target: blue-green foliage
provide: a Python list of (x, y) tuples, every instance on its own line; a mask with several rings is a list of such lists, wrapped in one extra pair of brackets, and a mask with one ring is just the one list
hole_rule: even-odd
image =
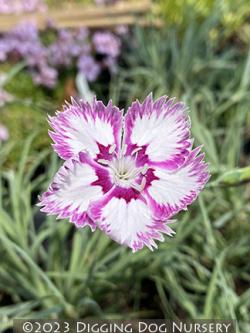
[[(195, 203), (185, 212), (178, 215), (175, 227), (177, 234), (160, 245), (158, 250), (153, 253), (146, 249), (135, 254), (111, 241), (98, 231), (93, 234), (86, 228), (77, 231), (68, 221), (58, 221), (41, 213), (35, 205), (38, 194), (46, 188), (59, 166), (59, 162), (49, 146), (36, 154), (36, 158), (30, 159), (30, 146), (40, 133), (32, 133), (19, 155), (18, 166), (14, 169), (1, 169), (0, 219), (0, 295), (1, 301), (0, 316), (3, 328), (11, 327), (11, 319), (15, 317), (30, 318), (82, 318), (89, 316), (112, 318), (141, 318), (145, 317), (188, 318), (238, 318), (238, 332), (249, 333), (250, 301), (250, 268), (249, 264), (250, 246), (250, 226), (249, 185), (241, 183), (236, 175), (228, 181), (228, 172), (239, 167), (246, 167), (249, 163), (249, 151), (247, 147), (250, 124), (249, 114), (250, 54), (245, 44), (240, 47), (223, 39), (211, 40), (209, 33), (216, 23), (211, 16), (201, 24), (191, 22), (181, 38), (176, 28), (165, 32), (136, 30), (134, 44), (129, 46), (123, 60), (124, 65), (110, 87), (110, 97), (123, 108), (136, 98), (143, 99), (152, 90), (155, 96), (166, 94), (180, 98), (190, 106), (190, 115), (192, 122), (192, 130), (196, 145), (203, 144), (212, 174), (211, 181)], [(7, 144), (1, 148), (0, 157), (1, 165), (5, 161), (12, 147)], [(244, 181), (250, 180), (245, 176)]]

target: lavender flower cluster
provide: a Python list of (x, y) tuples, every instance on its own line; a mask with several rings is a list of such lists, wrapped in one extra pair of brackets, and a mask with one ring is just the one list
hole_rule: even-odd
[[(118, 27), (116, 33), (106, 30), (100, 30), (90, 33), (88, 29), (84, 28), (73, 30), (50, 28), (53, 32), (55, 36), (54, 40), (51, 44), (47, 45), (43, 43), (35, 23), (26, 22), (19, 25), (11, 31), (0, 35), (0, 62), (11, 60), (25, 60), (35, 84), (53, 88), (56, 84), (60, 70), (76, 66), (78, 71), (82, 73), (88, 81), (95, 81), (103, 69), (107, 69), (112, 73), (116, 72), (117, 60), (121, 50), (121, 40), (120, 36), (127, 31), (122, 27)], [(36, 3), (38, 6), (38, 0), (30, 0), (25, 2), (29, 9), (34, 8)], [(8, 10), (3, 5), (8, 1), (0, 0), (0, 13)], [(16, 2), (13, 0), (9, 2)]]
[(117, 0), (95, 0), (95, 3), (98, 5), (102, 5), (111, 4), (117, 2)]
[(23, 13), (22, 12), (42, 11), (46, 10), (46, 6), (43, 0), (0, 0), (0, 14)]

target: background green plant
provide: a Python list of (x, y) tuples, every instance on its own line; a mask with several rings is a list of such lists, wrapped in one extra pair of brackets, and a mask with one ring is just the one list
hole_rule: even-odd
[(160, 0), (155, 0), (155, 10), (156, 14), (163, 18), (167, 25), (169, 26), (177, 24), (185, 29), (191, 17), (195, 17), (201, 21), (211, 16), (211, 13), (218, 17), (221, 31), (222, 29), (227, 36), (235, 33), (244, 26), (250, 26), (246, 19), (249, 17), (250, 9), (250, 2), (247, 0), (240, 0), (236, 1), (232, 0), (178, 0), (174, 1)]
[[(126, 107), (136, 98), (143, 99), (152, 90), (155, 97), (166, 93), (186, 102), (189, 106), (195, 145), (203, 144), (212, 175), (212, 179), (197, 201), (185, 212), (177, 215), (178, 222), (173, 225), (177, 235), (159, 245), (159, 249), (153, 253), (146, 249), (135, 254), (111, 241), (98, 231), (93, 233), (88, 229), (77, 230), (67, 221), (58, 221), (41, 213), (35, 205), (38, 195), (48, 186), (60, 163), (49, 146), (33, 153), (32, 146), (39, 138), (41, 125), (34, 126), (32, 133), (26, 133), (18, 154), (18, 163), (1, 169), (0, 220), (0, 252), (2, 259), (0, 263), (0, 314), (2, 330), (11, 326), (12, 318), (83, 318), (88, 316), (106, 318), (210, 318), (237, 318), (237, 332), (248, 333), (250, 328), (250, 266), (249, 262), (250, 248), (250, 213), (249, 162), (250, 118), (249, 114), (250, 56), (249, 46), (227, 38), (220, 32), (214, 39), (211, 34), (220, 24), (216, 16), (209, 15), (203, 20), (190, 20), (184, 32), (180, 25), (162, 31), (151, 29), (135, 29), (133, 43), (129, 40), (118, 74), (109, 86), (110, 96), (120, 107)], [(0, 161), (3, 166), (13, 148), (11, 141), (0, 148)]]

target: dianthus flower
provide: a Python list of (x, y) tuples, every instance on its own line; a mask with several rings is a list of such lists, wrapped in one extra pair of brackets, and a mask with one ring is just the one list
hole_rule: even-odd
[(150, 94), (142, 104), (137, 101), (132, 104), (124, 117), (119, 109), (110, 102), (106, 106), (100, 101), (94, 100), (92, 104), (73, 101), (65, 105), (64, 110), (49, 118), (50, 125), (54, 131), (50, 131), (50, 135), (54, 142), (54, 149), (62, 159), (66, 160), (56, 175), (48, 190), (40, 197), (40, 205), (43, 212), (56, 215), (60, 218), (67, 218), (78, 227), (89, 225), (92, 229), (99, 228), (112, 239), (137, 251), (145, 245), (151, 249), (157, 247), (155, 240), (163, 241), (163, 234), (172, 235), (174, 231), (169, 227), (171, 217), (191, 204), (203, 188), (209, 177), (208, 169), (204, 159), (204, 154), (200, 154), (200, 147), (193, 149), (190, 134), (190, 123), (185, 104), (163, 96), (154, 102)]

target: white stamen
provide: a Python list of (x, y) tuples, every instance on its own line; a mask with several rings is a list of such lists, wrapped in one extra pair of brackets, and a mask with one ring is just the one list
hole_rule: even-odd
[(143, 191), (145, 187), (146, 183), (146, 177), (143, 177), (142, 180), (140, 187), (141, 187), (141, 191)]
[(131, 186), (132, 188), (139, 192), (141, 192), (140, 187), (140, 185), (136, 183), (132, 183)]
[(109, 150), (109, 154), (113, 154), (114, 150), (115, 152), (116, 146), (115, 144), (114, 144), (110, 146)]
[(145, 187), (146, 183), (146, 177), (143, 177), (142, 180), (141, 184), (133, 183), (132, 182), (131, 187), (138, 191), (139, 192), (143, 191)]
[[(123, 145), (122, 149), (120, 150), (119, 154), (116, 158), (112, 158), (110, 161), (105, 159), (98, 159), (98, 163), (108, 167), (111, 173), (113, 180), (114, 184), (127, 188), (131, 187), (137, 191), (140, 192), (144, 190), (146, 183), (146, 178), (145, 176), (148, 169), (148, 164), (141, 167), (136, 167), (136, 159), (138, 151), (142, 148), (136, 148), (133, 153), (134, 155), (132, 159), (131, 156), (125, 156), (120, 154), (127, 149), (127, 145)], [(116, 144), (109, 147), (109, 153), (114, 152), (116, 148)], [(139, 175), (143, 175), (142, 179), (140, 184), (137, 183)]]
[(110, 161), (103, 159), (98, 159), (97, 162), (104, 165), (109, 166), (110, 165)]
[(140, 147), (135, 148), (132, 152), (131, 155), (133, 155), (138, 152), (143, 148)]
[(141, 170), (141, 174), (144, 175), (147, 173), (149, 167), (147, 166), (149, 165), (144, 165), (142, 169)]
[(121, 153), (123, 157), (126, 153), (127, 149), (127, 144), (123, 144), (121, 149)]

